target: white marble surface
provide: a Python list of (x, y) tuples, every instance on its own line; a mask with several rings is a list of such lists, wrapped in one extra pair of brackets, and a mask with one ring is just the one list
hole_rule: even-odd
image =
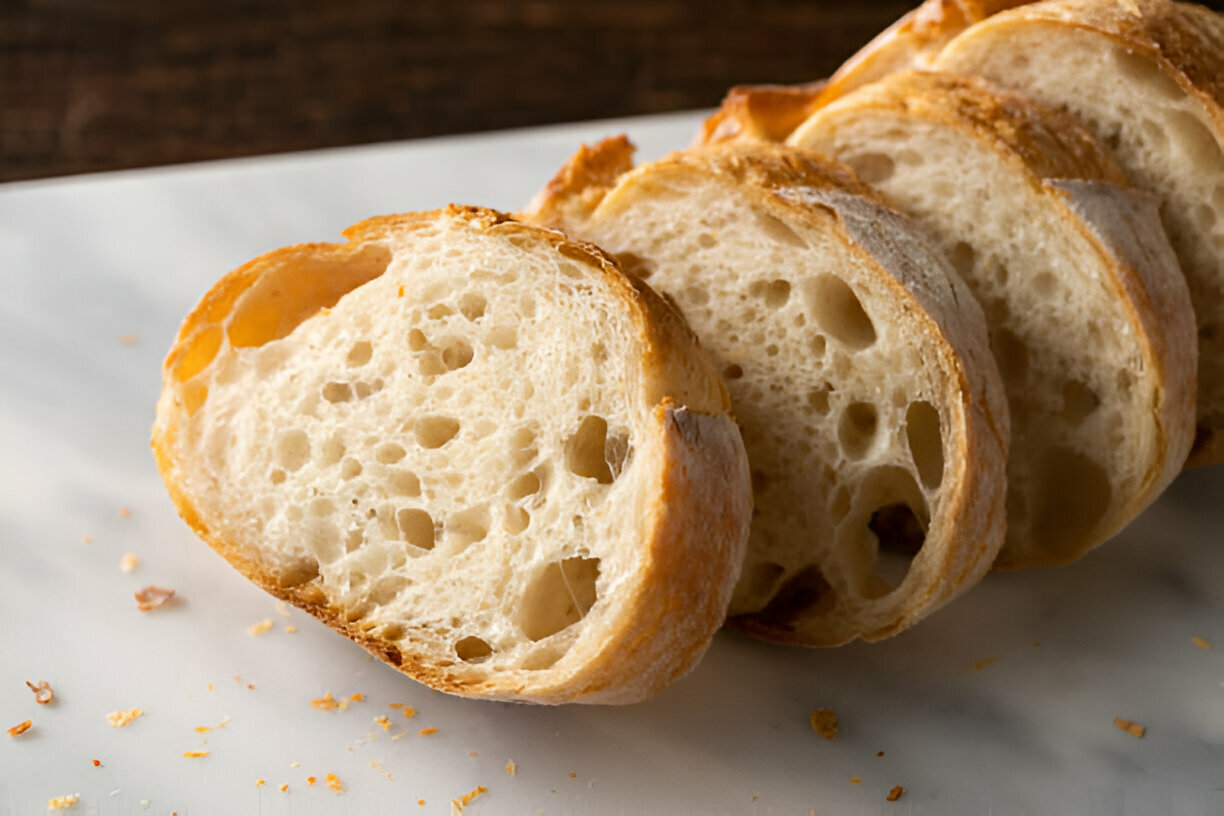
[[(627, 129), (650, 157), (685, 143), (699, 118), (681, 115), (0, 187), (0, 729), (31, 717), (36, 725), (18, 740), (0, 736), (0, 814), (42, 814), (49, 796), (80, 793), (82, 814), (308, 814), (449, 813), (449, 800), (483, 784), (490, 789), (467, 813), (958, 814), (1221, 814), (1224, 802), (1224, 468), (1188, 474), (1119, 538), (1069, 568), (990, 577), (965, 598), (893, 641), (826, 651), (785, 650), (724, 633), (695, 672), (650, 703), (627, 708), (537, 708), (451, 699), (410, 682), (299, 612), (283, 620), (270, 599), (238, 576), (183, 526), (163, 491), (146, 444), (161, 362), (178, 321), (217, 276), (263, 251), (292, 242), (333, 239), (344, 226), (375, 213), (437, 207), (451, 200), (509, 208), (522, 204), (580, 141)], [(151, 582), (178, 589), (174, 605), (148, 615), (136, 611), (131, 592)], [(807, 715), (820, 706), (838, 711), (842, 734), (827, 742), (810, 731)], [(309, 701), (325, 693), (366, 695), (346, 711), (317, 712)], [(111, 729), (104, 714), (137, 705), (147, 714), (124, 730)], [(26, 680), (50, 680), (58, 696), (52, 706), (36, 706)], [(182, 758), (202, 745), (194, 726), (215, 725), (228, 714), (229, 726), (207, 733), (207, 759)], [(304, 779), (335, 772), (348, 788), (340, 796)], [(1113, 726), (1118, 715), (1148, 726), (1139, 740)], [(397, 700), (421, 712), (409, 723), (386, 707)], [(270, 616), (276, 628), (255, 638), (246, 627)], [(126, 551), (142, 559), (131, 575), (117, 569)], [(372, 722), (384, 713), (397, 725), (389, 734)], [(908, 792), (895, 804), (884, 797), (898, 783)]]

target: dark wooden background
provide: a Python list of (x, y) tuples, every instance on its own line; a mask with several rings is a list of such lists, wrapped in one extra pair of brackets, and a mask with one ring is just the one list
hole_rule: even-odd
[(714, 106), (729, 85), (744, 82), (795, 82), (824, 75), (912, 4), (911, 0), (828, 2), (821, 0), (508, 0), (290, 0), (278, 3), (267, 0), (0, 0), (0, 181), (557, 122)]

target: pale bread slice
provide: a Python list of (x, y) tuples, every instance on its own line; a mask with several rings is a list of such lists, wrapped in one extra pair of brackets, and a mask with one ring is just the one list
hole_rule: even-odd
[(759, 637), (795, 644), (833, 646), (858, 638), (874, 641), (897, 634), (969, 587), (988, 569), (1003, 539), (1007, 410), (999, 375), (988, 348), (983, 318), (970, 293), (906, 218), (885, 207), (846, 168), (776, 144), (726, 145), (684, 152), (632, 170), (632, 147), (623, 137), (581, 150), (534, 201), (526, 217), (602, 243), (629, 268), (675, 299), (728, 382), (752, 467), (756, 506), (745, 572), (732, 599), (730, 624)]
[(963, 32), (945, 47), (933, 64), (940, 70), (981, 76), (1073, 113), (1114, 150), (1133, 184), (1159, 198), (1163, 222), (1189, 284), (1197, 316), (1199, 347), (1197, 432), (1189, 465), (1224, 462), (1224, 16), (1200, 6), (1166, 0), (1050, 0), (999, 13)]
[(624, 703), (643, 699), (693, 667), (720, 626), (743, 559), (752, 494), (742, 442), (728, 411), (728, 394), (678, 313), (646, 285), (625, 275), (600, 250), (486, 210), (453, 206), (445, 211), (371, 219), (346, 230), (347, 243), (294, 246), (264, 255), (224, 277), (186, 319), (166, 362), (152, 445), (167, 485), (186, 522), (237, 569), (265, 590), (308, 611), (407, 674), (439, 690), (467, 696), (544, 703)]
[(1180, 471), (1193, 439), (1195, 410), (1195, 318), (1185, 281), (1162, 228), (1154, 198), (1125, 188), (1125, 177), (1108, 151), (1068, 115), (973, 79), (923, 72), (901, 72), (859, 89), (821, 109), (791, 135), (789, 143), (826, 154), (850, 165), (908, 215), (928, 228), (982, 305), (1008, 393), (1013, 435), (1008, 467), (1008, 535), (996, 566), (1010, 569), (1071, 561), (1112, 536), (1157, 496)]

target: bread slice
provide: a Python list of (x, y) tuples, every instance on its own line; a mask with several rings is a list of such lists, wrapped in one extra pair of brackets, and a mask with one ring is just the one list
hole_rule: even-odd
[(907, 214), (929, 228), (982, 305), (1008, 394), (1013, 437), (1008, 466), (1008, 535), (997, 564), (1005, 569), (1061, 563), (1074, 559), (1111, 536), (1157, 496), (1180, 471), (1194, 436), (1195, 354), (1194, 314), (1185, 282), (1161, 225), (1154, 198), (1124, 188), (1125, 177), (1108, 151), (1068, 115), (970, 79), (932, 73), (902, 72), (861, 88), (821, 109), (791, 135), (789, 143), (824, 153), (849, 164)]
[(897, 634), (974, 583), (989, 567), (1003, 539), (1007, 410), (997, 370), (989, 352), (982, 315), (969, 293), (904, 217), (885, 207), (845, 168), (779, 145), (738, 143), (684, 152), (632, 170), (632, 146), (622, 136), (580, 151), (531, 205), (527, 217), (602, 243), (630, 269), (676, 300), (728, 382), (752, 467), (755, 506), (749, 554), (731, 605), (732, 624), (756, 636), (795, 644), (832, 646), (858, 638), (877, 640)]
[(483, 209), (452, 207), (444, 211), (371, 219), (346, 230), (347, 244), (307, 244), (266, 254), (222, 278), (185, 320), (166, 362), (152, 445), (166, 483), (185, 520), (240, 572), (272, 594), (300, 606), (400, 670), (437, 689), (466, 696), (544, 703), (622, 703), (643, 699), (693, 667), (721, 623), (744, 552), (751, 506), (748, 466), (724, 387), (679, 314), (647, 286), (627, 276), (597, 249)]
[(1158, 197), (1165, 228), (1187, 278), (1196, 311), (1200, 351), (1197, 434), (1190, 465), (1224, 462), (1224, 16), (1197, 5), (1166, 0), (1134, 0), (1124, 3), (1101, 0), (1047, 0), (1000, 13), (964, 31), (944, 48), (934, 64), (941, 71), (978, 75), (1074, 113), (1102, 140), (1111, 146), (1134, 184)]

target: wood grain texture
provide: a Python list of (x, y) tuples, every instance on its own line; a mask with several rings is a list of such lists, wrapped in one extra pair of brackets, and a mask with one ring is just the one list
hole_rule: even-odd
[(607, 0), (595, 4), (560, 0), (462, 0), (450, 3), (305, 0), (291, 4), (244, 0), (215, 2), (8, 0), (0, 8), (0, 181), (595, 118), (715, 106), (730, 85), (745, 82), (797, 82), (825, 75), (911, 4), (905, 0), (882, 0), (853, 4), (807, 0)]

